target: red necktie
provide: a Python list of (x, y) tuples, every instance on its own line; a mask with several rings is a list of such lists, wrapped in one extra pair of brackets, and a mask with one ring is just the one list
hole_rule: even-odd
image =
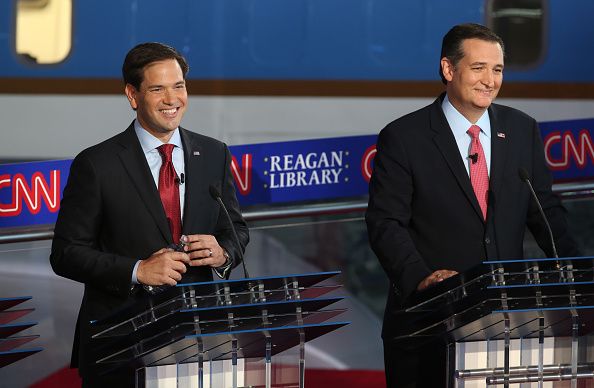
[(180, 206), (179, 187), (177, 181), (177, 175), (172, 160), (172, 151), (175, 146), (172, 144), (163, 144), (157, 148), (162, 158), (162, 163), (159, 174), (158, 189), (172, 235), (174, 244), (178, 244), (181, 236), (181, 215)]
[(472, 138), (470, 152), (470, 157), (471, 161), (470, 168), (470, 180), (477, 199), (481, 208), (484, 220), (486, 219), (489, 181), (487, 166), (483, 149), (479, 139), (480, 127), (472, 125), (467, 132)]

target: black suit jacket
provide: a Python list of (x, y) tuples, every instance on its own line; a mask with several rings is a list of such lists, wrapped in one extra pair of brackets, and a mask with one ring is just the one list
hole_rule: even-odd
[(491, 125), (491, 165), (487, 220), (482, 219), (481, 211), (454, 137), (441, 108), (443, 94), (433, 104), (405, 116), (387, 125), (379, 135), (373, 173), (370, 183), (370, 196), (366, 219), (371, 247), (379, 259), (391, 282), (384, 322), (383, 336), (386, 340), (397, 323), (398, 312), (414, 292), (420, 281), (436, 270), (445, 269), (464, 271), (487, 259), (519, 258), (523, 257), (523, 241), (526, 226), (530, 229), (539, 245), (548, 256), (554, 256), (548, 234), (526, 184), (519, 179), (518, 172), (520, 167), (527, 171), (551, 225), (560, 255), (571, 256), (579, 254), (567, 230), (564, 211), (558, 199), (551, 191), (552, 177), (545, 163), (543, 146), (536, 120), (519, 111), (505, 106), (492, 104), (488, 111)]
[[(132, 124), (125, 131), (97, 145), (82, 151), (73, 161), (57, 221), (50, 260), (56, 274), (86, 284), (78, 319), (71, 365), (78, 366), (82, 377), (92, 376), (89, 344), (91, 333), (89, 322), (106, 316), (144, 290), (137, 286), (132, 291), (131, 278), (136, 260), (148, 258), (154, 252), (171, 244), (172, 237), (157, 188)], [(184, 149), (185, 167), (185, 203), (182, 234), (212, 234), (233, 259), (235, 266), (239, 263), (240, 255), (233, 241), (232, 230), (218, 204), (209, 194), (209, 184), (217, 185), (237, 231), (243, 250), (249, 239), (248, 229), (241, 215), (230, 169), (231, 156), (225, 144), (214, 139), (179, 128)], [(213, 277), (210, 267), (190, 267), (182, 281), (210, 281)]]

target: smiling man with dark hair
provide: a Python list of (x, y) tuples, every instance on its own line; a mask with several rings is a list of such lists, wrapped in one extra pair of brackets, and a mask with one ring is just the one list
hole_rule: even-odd
[[(158, 43), (144, 43), (133, 48), (126, 57), (123, 67), (126, 96), (137, 117), (125, 131), (97, 145), (82, 151), (73, 161), (56, 225), (50, 260), (56, 274), (85, 284), (85, 289), (76, 329), (71, 366), (78, 367), (85, 387), (128, 387), (134, 385), (134, 370), (103, 376), (99, 375), (93, 363), (90, 344), (93, 330), (89, 322), (105, 317), (143, 293), (180, 282), (208, 281), (213, 279), (213, 271), (220, 277), (227, 277), (231, 268), (239, 264), (242, 252), (249, 240), (248, 229), (240, 213), (230, 168), (231, 156), (226, 145), (220, 141), (183, 129), (180, 124), (188, 103), (185, 78), (188, 68), (186, 61), (174, 48)], [(209, 194), (210, 185), (220, 187), (222, 199), (228, 209), (240, 240), (241, 248), (233, 244), (233, 232), (218, 204)], [(184, 246), (180, 251), (170, 248)]]
[(560, 255), (573, 256), (580, 254), (567, 231), (564, 209), (551, 190), (552, 178), (545, 162), (542, 142), (536, 120), (510, 107), (494, 104), (503, 80), (504, 60), (503, 41), (487, 28), (477, 24), (463, 24), (454, 27), (444, 36), (440, 64), (440, 74), (445, 84), (445, 92), (430, 105), (396, 120), (386, 126), (379, 135), (373, 173), (370, 183), (370, 197), (366, 218), (370, 243), (389, 278), (391, 285), (384, 317), (383, 332), (386, 378), (389, 387), (445, 387), (446, 371), (445, 343), (438, 339), (431, 341), (409, 341), (406, 346), (394, 339), (400, 314), (412, 295), (448, 278), (477, 265), (486, 259), (522, 258), (523, 254), (523, 238), (527, 226), (547, 255), (554, 256), (546, 227), (525, 183), (518, 178), (518, 171), (521, 167), (527, 171), (553, 230)]

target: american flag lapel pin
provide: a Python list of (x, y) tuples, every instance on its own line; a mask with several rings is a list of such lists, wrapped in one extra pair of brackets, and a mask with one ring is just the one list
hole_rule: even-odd
[(193, 151), (193, 156), (199, 156), (200, 155), (200, 151)]
[(500, 138), (504, 139), (506, 138), (506, 134), (502, 132), (497, 132), (497, 136)]

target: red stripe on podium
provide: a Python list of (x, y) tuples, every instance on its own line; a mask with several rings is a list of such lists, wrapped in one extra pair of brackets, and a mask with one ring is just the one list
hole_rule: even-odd
[(384, 370), (337, 370), (315, 369), (306, 369), (305, 376), (305, 384), (307, 388), (349, 387), (382, 388), (386, 387)]
[(78, 374), (78, 370), (68, 367), (64, 367), (39, 381), (29, 386), (29, 388), (81, 388), (82, 382)]
[[(307, 388), (349, 387), (386, 388), (383, 370), (339, 370), (317, 369), (306, 369), (305, 379)], [(65, 367), (30, 386), (30, 388), (81, 388), (81, 381), (76, 369)]]

